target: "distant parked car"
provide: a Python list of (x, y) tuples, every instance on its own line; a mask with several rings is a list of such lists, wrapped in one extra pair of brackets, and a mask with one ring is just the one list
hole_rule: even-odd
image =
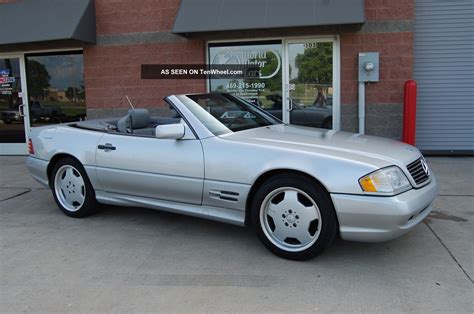
[[(81, 121), (86, 119), (86, 113), (71, 116), (66, 114), (62, 113), (61, 107), (57, 106), (45, 106), (39, 101), (32, 101), (30, 105), (29, 110), (30, 119), (31, 123), (37, 123), (45, 122), (60, 123), (77, 121)], [(10, 124), (14, 122), (20, 122), (22, 123), (24, 119), (19, 110), (17, 104), (16, 109), (3, 110), (0, 114), (1, 120), (6, 124)]]
[(6, 124), (11, 124), (14, 122), (23, 122), (23, 115), (22, 117), (18, 109), (11, 109), (9, 110), (5, 110), (0, 113), (1, 120)]
[(61, 108), (58, 106), (44, 106), (41, 102), (36, 100), (37, 101), (32, 101), (29, 107), (29, 109), (30, 117), (34, 120), (32, 121), (43, 120), (57, 120), (58, 123), (60, 119), (60, 118), (65, 116), (65, 115), (61, 113)]

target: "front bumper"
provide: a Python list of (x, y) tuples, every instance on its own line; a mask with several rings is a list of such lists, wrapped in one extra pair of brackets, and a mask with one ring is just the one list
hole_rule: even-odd
[(413, 189), (392, 197), (339, 194), (330, 194), (336, 210), (337, 216), (339, 221), (341, 238), (345, 240), (365, 242), (378, 242), (387, 241), (399, 237), (408, 232), (424, 219), (432, 211), (431, 204), (436, 197), (438, 192), (436, 177), (432, 174), (430, 183), (419, 189)]

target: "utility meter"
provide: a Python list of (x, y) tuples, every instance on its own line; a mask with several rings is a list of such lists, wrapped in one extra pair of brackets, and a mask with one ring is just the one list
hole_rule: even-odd
[(360, 52), (359, 55), (359, 82), (379, 82), (379, 52)]

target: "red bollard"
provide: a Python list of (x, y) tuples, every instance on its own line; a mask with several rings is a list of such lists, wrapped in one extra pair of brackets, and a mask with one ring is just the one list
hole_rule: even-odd
[(402, 139), (404, 143), (415, 145), (416, 125), (416, 106), (417, 90), (417, 86), (416, 81), (410, 80), (405, 82), (404, 89), (404, 105), (403, 128), (403, 135)]

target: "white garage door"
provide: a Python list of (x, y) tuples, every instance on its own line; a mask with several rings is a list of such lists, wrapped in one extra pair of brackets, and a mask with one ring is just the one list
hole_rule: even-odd
[(474, 153), (474, 0), (415, 0), (414, 76), (418, 83), (417, 129), (416, 144), (422, 151), (435, 152)]

